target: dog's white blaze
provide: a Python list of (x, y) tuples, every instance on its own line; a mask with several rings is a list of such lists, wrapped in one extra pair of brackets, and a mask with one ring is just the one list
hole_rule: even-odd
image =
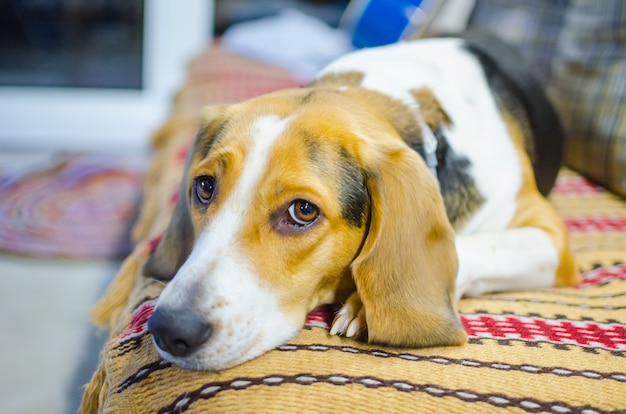
[(264, 116), (254, 122), (251, 129), (251, 145), (245, 157), (244, 165), (241, 176), (235, 186), (234, 192), (224, 204), (220, 212), (212, 219), (210, 224), (200, 238), (208, 237), (221, 248), (226, 248), (234, 242), (246, 215), (249, 214), (253, 195), (260, 179), (268, 165), (271, 149), (276, 140), (284, 131), (288, 123), (289, 118), (281, 119), (275, 116)]
[(260, 285), (258, 276), (236, 242), (247, 214), (254, 214), (251, 210), (252, 198), (260, 179), (267, 168), (272, 146), (284, 131), (290, 119), (267, 116), (258, 119), (252, 124), (250, 146), (246, 154), (242, 173), (232, 193), (198, 238), (190, 256), (173, 279), (163, 291), (157, 305), (176, 307), (188, 306), (192, 289), (201, 289), (202, 303), (193, 303), (195, 310), (212, 322), (216, 328), (210, 340), (191, 356), (184, 358), (167, 358), (180, 365), (204, 369), (223, 369), (251, 359), (289, 339), (284, 337), (292, 320), (281, 312), (274, 292)]
[(521, 166), (517, 154), (498, 111), (481, 66), (473, 55), (462, 48), (463, 42), (458, 39), (430, 39), (417, 42), (407, 42), (381, 48), (362, 50), (348, 55), (330, 64), (319, 76), (327, 73), (357, 71), (364, 74), (363, 87), (375, 90), (397, 99), (412, 107), (418, 106), (410, 92), (425, 87), (431, 89), (452, 120), (453, 125), (445, 131), (449, 144), (458, 156), (467, 157), (472, 165), (470, 172), (478, 189), (486, 201), (459, 232), (469, 234), (479, 231), (492, 231), (504, 229), (513, 217), (516, 208), (515, 199), (521, 185)]
[(557, 251), (546, 233), (540, 229), (529, 227), (525, 228), (516, 228), (498, 232), (456, 236), (456, 245), (459, 258), (459, 270), (456, 282), (456, 293), (459, 298), (463, 295), (474, 296), (493, 291), (549, 287), (554, 284), (554, 277), (559, 261)]

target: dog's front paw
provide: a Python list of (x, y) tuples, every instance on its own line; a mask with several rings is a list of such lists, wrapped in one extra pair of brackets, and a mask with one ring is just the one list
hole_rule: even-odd
[(359, 339), (363, 339), (366, 335), (367, 327), (364, 308), (357, 292), (354, 292), (348, 299), (337, 313), (331, 327), (330, 334), (335, 335), (343, 335), (350, 338)]

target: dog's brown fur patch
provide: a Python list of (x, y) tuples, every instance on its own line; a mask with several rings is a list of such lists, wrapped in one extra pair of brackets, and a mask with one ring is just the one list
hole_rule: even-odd
[(338, 88), (343, 86), (350, 87), (359, 87), (365, 75), (361, 72), (355, 71), (350, 72), (330, 73), (325, 75), (311, 82), (306, 86), (317, 88)]
[(420, 111), (426, 123), (431, 130), (433, 130), (444, 125), (450, 125), (452, 122), (450, 118), (432, 92), (429, 88), (421, 88), (421, 89), (409, 91), (420, 106)]

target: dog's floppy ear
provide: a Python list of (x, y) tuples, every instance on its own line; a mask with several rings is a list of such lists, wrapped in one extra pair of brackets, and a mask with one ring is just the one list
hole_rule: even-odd
[(165, 281), (171, 280), (185, 261), (191, 252), (194, 240), (194, 233), (190, 214), (188, 198), (186, 195), (186, 181), (181, 187), (177, 203), (174, 209), (172, 217), (168, 226), (157, 246), (143, 267), (143, 275)]
[(191, 163), (195, 147), (197, 146), (198, 137), (196, 141), (188, 152), (187, 159), (176, 203), (168, 226), (155, 249), (143, 267), (143, 274), (156, 279), (167, 281), (172, 279), (184, 262), (190, 253), (194, 242), (194, 232), (191, 220), (191, 215), (189, 203), (187, 179), (187, 172)]
[(143, 274), (150, 277), (160, 280), (168, 281), (172, 279), (191, 253), (195, 239), (194, 230), (191, 218), (191, 212), (189, 202), (187, 175), (191, 165), (200, 152), (204, 153), (208, 151), (213, 140), (223, 125), (222, 117), (225, 106), (216, 105), (206, 108), (203, 112), (199, 130), (196, 139), (188, 152), (183, 176), (176, 205), (169, 224), (159, 243), (143, 267)]
[(360, 252), (352, 263), (353, 277), (365, 311), (369, 342), (401, 346), (420, 347), (444, 345), (459, 345), (465, 342), (466, 334), (457, 315), (454, 291), (458, 262), (455, 246), (453, 230), (448, 220), (436, 180), (418, 154), (402, 143), (392, 143), (380, 148), (366, 167), (371, 204), (369, 230)]

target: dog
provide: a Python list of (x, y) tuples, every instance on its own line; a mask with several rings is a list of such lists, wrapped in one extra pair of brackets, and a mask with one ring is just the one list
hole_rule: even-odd
[(479, 35), (425, 39), (353, 52), (328, 65), (308, 86), (278, 91), (240, 103), (205, 108), (198, 134), (188, 156), (179, 198), (168, 228), (144, 267), (144, 275), (168, 282), (147, 325), (160, 356), (184, 368), (219, 371), (241, 364), (291, 340), (302, 327), (309, 312), (323, 304), (341, 303), (329, 333), (402, 348), (463, 345), (467, 336), (456, 311), (460, 297), (511, 289), (535, 289), (576, 283), (578, 278), (565, 226), (544, 196), (554, 183), (561, 162), (563, 137), (558, 117), (535, 78), (521, 64), (517, 55), (498, 41)]

